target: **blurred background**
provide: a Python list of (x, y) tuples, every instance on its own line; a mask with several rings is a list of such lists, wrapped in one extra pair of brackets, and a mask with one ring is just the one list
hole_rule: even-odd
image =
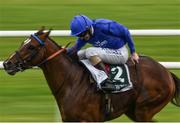
[[(41, 26), (45, 26), (47, 29), (52, 28), (56, 30), (69, 30), (69, 24), (73, 16), (80, 14), (84, 14), (93, 19), (100, 18), (105, 18), (114, 20), (126, 26), (130, 29), (180, 29), (180, 0), (153, 0), (149, 1), (145, 0), (27, 0), (0, 0), (0, 30), (38, 30)], [(52, 95), (41, 70), (37, 69), (33, 69), (20, 73), (15, 76), (10, 76), (6, 74), (4, 70), (0, 70), (0, 122), (11, 121), (22, 122), (38, 121), (45, 122), (52, 122), (61, 121), (53, 95)], [(133, 36), (137, 52), (140, 54), (147, 55), (158, 61), (180, 61), (180, 36), (157, 36), (153, 37), (151, 36)], [(13, 52), (14, 52), (27, 37), (0, 37), (0, 61), (4, 60)], [(157, 121), (180, 121), (180, 109), (169, 103), (165, 108), (154, 117)], [(73, 37), (52, 37), (58, 44), (63, 45), (70, 41), (74, 42), (77, 39)], [(121, 122), (130, 121), (126, 116), (122, 116), (112, 121), (117, 121)], [(180, 70), (169, 70), (176, 74), (180, 79)]]

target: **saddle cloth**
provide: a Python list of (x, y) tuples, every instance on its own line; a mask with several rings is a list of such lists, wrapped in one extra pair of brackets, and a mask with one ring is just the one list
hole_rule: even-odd
[(93, 66), (88, 59), (84, 59), (86, 60), (81, 60), (81, 61), (86, 67), (90, 72), (93, 78), (97, 83), (98, 88), (102, 89), (101, 88), (101, 82), (102, 82), (108, 78), (109, 75), (109, 78), (113, 83), (114, 84), (120, 88), (121, 88), (120, 90), (111, 92), (111, 93), (115, 93), (122, 92), (132, 89), (133, 86), (131, 81), (130, 80), (129, 72), (128, 68), (126, 64), (120, 65), (112, 65), (106, 64), (106, 68), (108, 72), (108, 77), (107, 74), (103, 71), (98, 69)]

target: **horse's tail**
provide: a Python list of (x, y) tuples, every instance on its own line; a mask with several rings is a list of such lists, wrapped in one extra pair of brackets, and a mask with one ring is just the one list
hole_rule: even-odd
[(176, 89), (175, 94), (172, 100), (171, 101), (173, 104), (179, 107), (180, 107), (180, 80), (175, 74), (171, 73), (172, 76), (175, 83), (175, 87)]

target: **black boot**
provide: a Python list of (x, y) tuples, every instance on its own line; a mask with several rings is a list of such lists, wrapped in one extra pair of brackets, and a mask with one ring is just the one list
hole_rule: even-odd
[(101, 89), (108, 92), (115, 91), (116, 91), (116, 86), (112, 83), (110, 79), (106, 79), (105, 81), (101, 83)]
[[(112, 91), (116, 91), (116, 87), (113, 83), (109, 78), (109, 77), (101, 83), (101, 86), (102, 90), (109, 92)], [(94, 66), (97, 68), (104, 71), (107, 75), (108, 75), (106, 71), (105, 66), (101, 61), (100, 63), (99, 63), (96, 65)]]

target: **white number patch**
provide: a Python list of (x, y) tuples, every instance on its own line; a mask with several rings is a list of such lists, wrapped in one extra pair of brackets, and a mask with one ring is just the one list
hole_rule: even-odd
[[(123, 78), (121, 78), (121, 76), (123, 72), (122, 68), (118, 66), (113, 68), (112, 67), (111, 72), (114, 74), (116, 74), (114, 78), (114, 80), (120, 81), (120, 82), (124, 83), (125, 81), (125, 79)], [(117, 73), (115, 72), (117, 69)]]

